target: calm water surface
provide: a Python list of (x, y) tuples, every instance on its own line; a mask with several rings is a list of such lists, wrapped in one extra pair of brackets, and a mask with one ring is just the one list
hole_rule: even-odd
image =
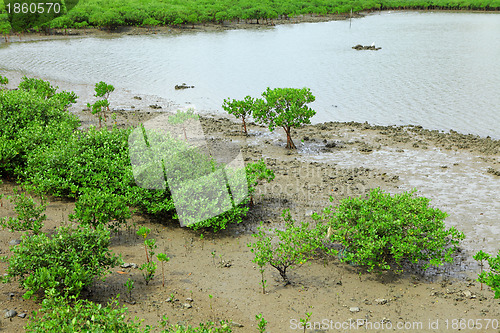
[[(452, 13), (385, 12), (354, 20), (350, 29), (348, 21), (289, 25), (260, 29), (189, 33), (178, 35), (144, 36), (126, 36), (114, 38), (88, 38), (22, 43), (0, 44), (0, 72), (11, 70), (74, 84), (92, 85), (100, 79), (135, 93), (150, 94), (169, 99), (179, 104), (192, 103), (199, 109), (220, 112), (224, 97), (241, 98), (248, 94), (257, 97), (267, 87), (310, 87), (317, 99), (311, 106), (318, 112), (312, 122), (337, 121), (355, 121), (379, 124), (418, 124), (431, 129), (451, 129), (500, 139), (500, 14)], [(374, 41), (381, 51), (356, 51), (350, 48), (356, 44), (370, 45)], [(174, 86), (184, 82), (196, 88), (175, 92)]]

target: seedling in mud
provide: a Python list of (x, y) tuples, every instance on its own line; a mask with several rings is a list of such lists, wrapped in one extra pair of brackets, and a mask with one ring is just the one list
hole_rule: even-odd
[(165, 284), (164, 267), (164, 263), (169, 261), (170, 259), (170, 257), (168, 257), (164, 254), (163, 253), (159, 253), (157, 256), (158, 260), (161, 262), (162, 268), (162, 284), (163, 288)]
[(307, 328), (310, 328), (311, 328), (309, 324), (309, 327), (308, 326), (308, 325), (310, 321), (310, 318), (312, 314), (311, 312), (307, 312), (305, 313), (306, 317), (305, 318), (301, 318), (300, 321), (304, 331), (305, 332)]
[[(144, 240), (146, 240), (146, 239), (150, 232), (150, 229), (144, 226), (143, 226), (137, 231), (137, 235), (141, 237), (143, 237)], [(148, 253), (147, 246), (146, 242), (144, 242), (144, 245), (146, 254), (147, 262), (149, 262), (149, 258)]]
[(215, 261), (215, 255), (216, 257), (215, 251), (212, 251), (211, 253), (213, 261), (214, 266), (216, 266)]
[[(258, 241), (254, 243), (248, 244), (255, 256), (253, 261), (263, 268), (267, 263), (277, 269), (286, 285), (290, 283), (286, 274), (288, 268), (306, 263), (311, 257), (315, 250), (319, 248), (324, 248), (322, 243), (319, 229), (314, 229), (310, 230), (308, 223), (302, 222), (300, 226), (296, 226), (288, 209), (285, 209), (282, 215), (285, 221), (285, 230), (275, 230), (273, 235), (267, 235), (262, 225), (258, 229), (258, 233), (253, 235)], [(272, 240), (276, 235), (279, 240), (273, 244)]]
[[(481, 288), (483, 283), (489, 286), (495, 294), (493, 298), (500, 298), (500, 249), (496, 257), (494, 257), (481, 251), (477, 253), (474, 257), (475, 260), (481, 261), (481, 272), (478, 277), (478, 280), (481, 284)], [(489, 272), (483, 271), (483, 260), (487, 260), (490, 268)]]
[(258, 327), (259, 333), (265, 333), (266, 328), (268, 321), (264, 319), (263, 315), (261, 313), (257, 315), (256, 314), (256, 319), (258, 322)]
[(149, 283), (154, 277), (155, 271), (156, 273), (157, 266), (156, 262), (152, 261), (150, 261), (141, 265), (139, 269), (141, 270), (147, 286)]
[(27, 231), (31, 230), (34, 234), (38, 234), (43, 226), (47, 216), (44, 214), (46, 207), (45, 201), (42, 197), (42, 204), (37, 204), (32, 197), (28, 196), (22, 193), (8, 198), (15, 205), (14, 209), (17, 214), (17, 218), (5, 217), (0, 219), (0, 226), (3, 228), (7, 228), (13, 231)]
[(157, 264), (153, 260), (154, 253), (154, 249), (156, 249), (156, 239), (146, 239), (151, 230), (143, 225), (137, 232), (137, 236), (143, 237), (144, 241), (144, 245), (146, 256), (146, 263), (142, 264), (139, 269), (141, 270), (147, 286), (153, 278), (157, 268)]
[(262, 291), (264, 295), (266, 293), (265, 290), (267, 284), (267, 280), (265, 280), (264, 275), (265, 271), (265, 267), (268, 262), (264, 256), (256, 256), (253, 262), (255, 262), (259, 267), (259, 271), (261, 275), (261, 281)]
[(204, 235), (202, 234), (200, 234), (201, 247), (203, 251), (204, 245)]
[(179, 125), (182, 127), (185, 141), (187, 141), (188, 140), (186, 130), (186, 126), (190, 120), (198, 120), (199, 116), (198, 115), (194, 113), (194, 109), (193, 108), (189, 108), (189, 109), (185, 111), (181, 110), (177, 110), (176, 113), (168, 118), (168, 122), (173, 125)]
[(91, 113), (98, 116), (99, 122), (99, 126), (101, 129), (101, 120), (103, 117), (106, 123), (107, 120), (106, 115), (106, 111), (110, 112), (109, 103), (109, 94), (115, 90), (114, 86), (109, 85), (102, 81), (95, 84), (95, 97), (100, 97), (104, 98), (97, 101), (93, 104), (87, 103), (87, 107), (91, 109)]
[(250, 204), (252, 207), (254, 203), (253, 200), (253, 194), (257, 185), (259, 184), (259, 181), (266, 180), (268, 183), (275, 179), (275, 175), (272, 169), (268, 169), (263, 159), (262, 159), (257, 162), (251, 163), (248, 164), (245, 169), (246, 171), (246, 175), (248, 183), (248, 193), (250, 196)]
[(129, 278), (125, 283), (125, 285), (129, 294), (129, 299), (132, 300), (132, 292), (134, 288), (134, 280), (133, 280)]
[[(477, 261), (480, 261), (480, 269), (481, 267), (480, 277), (483, 273), (484, 261), (485, 260), (489, 259), (490, 255), (486, 253), (481, 250), (472, 257)], [(483, 284), (481, 281), (481, 290), (483, 290)]]

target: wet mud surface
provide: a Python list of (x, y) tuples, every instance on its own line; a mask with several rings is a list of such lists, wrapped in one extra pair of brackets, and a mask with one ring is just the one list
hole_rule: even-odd
[[(478, 249), (497, 253), (500, 236), (499, 205), (500, 181), (500, 141), (452, 132), (444, 133), (413, 126), (374, 126), (356, 123), (329, 123), (305, 126), (292, 132), (292, 137), (299, 150), (293, 152), (285, 150), (286, 136), (278, 129), (271, 134), (267, 128), (250, 123), (248, 136), (243, 135), (239, 121), (220, 116), (203, 115), (201, 121), (205, 136), (214, 149), (236, 144), (240, 146), (246, 163), (263, 159), (276, 175), (274, 182), (259, 185), (255, 195), (255, 204), (243, 224), (231, 226), (219, 233), (204, 232), (204, 239), (200, 240), (200, 233), (179, 227), (178, 223), (168, 220), (152, 221), (144, 216), (134, 216), (130, 221), (130, 227), (113, 236), (112, 251), (121, 254), (126, 263), (143, 264), (145, 257), (141, 241), (134, 233), (141, 224), (152, 228), (152, 237), (157, 239), (158, 251), (166, 253), (171, 259), (166, 265), (166, 286), (162, 287), (161, 270), (147, 287), (139, 270), (133, 267), (113, 269), (104, 283), (98, 281), (86, 297), (98, 302), (105, 302), (119, 293), (121, 303), (126, 304), (132, 317), (144, 318), (146, 324), (155, 325), (165, 314), (171, 323), (197, 323), (208, 320), (230, 319), (239, 324), (234, 327), (235, 332), (257, 332), (255, 314), (263, 313), (269, 332), (294, 332), (293, 326), (310, 311), (312, 322), (330, 321), (337, 323), (360, 320), (355, 326), (362, 329), (361, 321), (392, 323), (394, 329), (399, 322), (422, 323), (422, 328), (407, 329), (411, 332), (444, 332), (445, 319), (500, 319), (500, 300), (494, 300), (492, 292), (475, 281), (479, 268), (470, 258)], [(262, 295), (259, 273), (247, 244), (253, 241), (252, 235), (262, 220), (269, 229), (282, 226), (281, 211), (288, 207), (296, 221), (312, 221), (311, 215), (330, 204), (336, 205), (344, 197), (363, 195), (376, 186), (395, 194), (417, 187), (418, 194), (432, 198), (431, 204), (449, 213), (446, 223), (463, 231), (467, 237), (455, 263), (423, 274), (417, 267), (399, 275), (392, 273), (363, 273), (361, 268), (339, 263), (336, 258), (318, 259), (290, 271), (291, 285), (284, 286), (277, 271), (271, 268), (266, 269), (267, 293)], [(176, 107), (169, 102), (145, 96), (124, 95), (114, 106), (115, 119), (108, 120), (108, 126), (135, 126)], [(23, 300), (21, 288), (15, 282), (0, 285), (0, 308), (28, 313), (27, 318), (2, 319), (2, 329), (7, 332), (20, 331), (39, 304)], [(72, 223), (68, 217), (74, 207), (74, 202), (52, 198), (49, 202), (45, 232), (57, 226)], [(9, 256), (9, 242), (20, 238), (20, 234), (0, 230), (0, 250), (2, 255)], [(82, 128), (98, 124), (95, 118), (78, 105), (71, 109), (82, 119)], [(0, 216), (14, 216), (11, 203), (3, 198)], [(131, 300), (123, 284), (129, 277), (136, 281)], [(4, 182), (0, 187), (1, 194), (11, 194), (15, 184)], [(438, 329), (429, 328), (429, 320), (440, 323)], [(340, 330), (323, 326), (315, 332)], [(7, 264), (0, 262), (0, 269), (4, 272)], [(370, 331), (385, 332), (390, 330), (379, 328)]]

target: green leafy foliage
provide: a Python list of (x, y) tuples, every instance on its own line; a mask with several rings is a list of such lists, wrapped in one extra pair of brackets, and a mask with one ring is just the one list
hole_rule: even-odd
[(189, 108), (188, 110), (177, 110), (175, 114), (170, 116), (168, 119), (168, 122), (173, 125), (179, 125), (183, 128), (184, 138), (187, 142), (188, 137), (187, 139), (186, 126), (191, 122), (189, 121), (197, 120), (199, 119), (199, 115), (195, 114), (193, 108)]
[[(348, 13), (352, 10), (355, 12), (373, 9), (435, 9), (440, 8), (458, 10), (470, 9), (491, 10), (500, 8), (500, 4), (497, 0), (461, 2), (447, 0), (416, 1), (386, 0), (382, 1), (332, 0), (304, 0), (300, 1), (280, 0), (273, 1), (263, 0), (248, 1), (244, 0), (209, 0), (205, 1), (187, 0), (181, 2), (174, 0), (155, 1), (151, 0), (136, 0), (108, 1), (104, 3), (98, 0), (66, 0), (65, 5), (64, 16), (54, 19), (57, 16), (31, 15), (18, 16), (11, 22), (15, 30), (25, 30), (44, 27), (61, 28), (79, 27), (84, 23), (89, 26), (105, 27), (109, 30), (126, 25), (145, 26), (166, 25), (181, 25), (201, 23), (221, 23), (234, 20), (258, 23), (268, 23), (274, 19), (287, 19), (304, 14), (316, 14), (320, 15)], [(29, 3), (34, 0), (24, 1)], [(6, 23), (11, 23), (7, 18)]]
[(109, 98), (110, 93), (115, 90), (114, 86), (107, 84), (101, 80), (100, 82), (96, 83), (94, 88), (96, 97), (100, 97), (103, 99), (98, 100), (92, 104), (87, 103), (87, 107), (91, 109), (91, 113), (98, 116), (99, 122), (99, 127), (101, 127), (101, 120), (103, 119), (107, 122), (106, 112), (110, 112), (109, 105), (110, 107)]
[(121, 260), (109, 251), (110, 237), (109, 231), (101, 227), (94, 230), (87, 227), (80, 227), (76, 229), (61, 226), (52, 237), (42, 234), (29, 236), (24, 234), (21, 244), (15, 246), (10, 250), (14, 253), (9, 259), (9, 266), (7, 270), (7, 281), (14, 277), (19, 278), (19, 282), (22, 288), (26, 289), (25, 297), (29, 298), (40, 291), (52, 295), (65, 294), (78, 296), (83, 288), (90, 287), (95, 278), (104, 277), (110, 267), (116, 266)]
[(247, 135), (246, 119), (251, 116), (252, 112), (255, 108), (256, 100), (250, 96), (246, 96), (243, 100), (232, 100), (229, 98), (224, 100), (222, 107), (228, 113), (233, 115), (238, 118), (241, 118), (242, 122), (243, 132)]
[(200, 323), (198, 327), (194, 327), (190, 325), (181, 325), (179, 324), (171, 325), (163, 330), (162, 333), (229, 333), (233, 332), (231, 328), (230, 322), (221, 321), (217, 324), (214, 322), (208, 321), (205, 323)]
[(130, 131), (117, 129), (108, 130), (91, 128), (88, 132), (75, 132), (65, 140), (57, 140), (49, 146), (39, 149), (32, 153), (25, 169), (26, 179), (44, 192), (56, 196), (62, 196), (75, 198), (90, 189), (103, 188), (112, 193), (123, 195), (127, 194), (130, 186), (135, 183), (130, 168), (127, 147), (127, 138)]
[(43, 149), (58, 141), (65, 141), (80, 124), (78, 118), (67, 111), (66, 107), (77, 99), (73, 93), (63, 91), (57, 93), (57, 87), (53, 87), (49, 84), (37, 79), (31, 79), (24, 77), (17, 90), (0, 90), (0, 175), (14, 177), (22, 177), (22, 172), (29, 156), (38, 150)]
[(127, 320), (128, 309), (120, 306), (117, 300), (113, 300), (106, 305), (97, 304), (87, 300), (63, 297), (56, 297), (54, 298), (48, 298), (43, 300), (41, 309), (36, 312), (26, 327), (26, 332), (68, 333), (79, 332), (90, 332), (113, 333), (117, 332), (128, 333), (147, 332), (141, 328), (140, 322)]
[(0, 34), (4, 36), (4, 41), (7, 42), (9, 41), (8, 37), (12, 29), (12, 27), (10, 23), (8, 14), (2, 6), (0, 6)]
[(246, 169), (246, 175), (248, 183), (248, 192), (251, 199), (251, 203), (253, 203), (253, 193), (255, 192), (256, 188), (260, 181), (264, 180), (268, 182), (268, 183), (274, 180), (275, 176), (274, 171), (266, 166), (265, 162), (262, 159), (257, 162), (247, 164)]
[(147, 286), (149, 283), (154, 277), (157, 267), (157, 263), (153, 261), (148, 261), (150, 262), (143, 263), (139, 268), (142, 272), (142, 274), (146, 283)]
[(170, 259), (170, 257), (167, 257), (166, 254), (162, 253), (160, 253), (157, 255), (157, 259), (161, 262), (162, 268), (162, 285), (164, 288), (165, 284), (164, 266), (164, 263), (169, 261)]
[[(413, 197), (415, 191), (398, 194), (392, 196), (378, 188), (371, 191), (366, 198), (345, 198), (337, 208), (329, 207), (325, 209), (322, 218), (326, 220), (331, 232), (330, 241), (342, 244), (344, 248), (340, 254), (341, 261), (367, 267), (369, 271), (376, 269), (389, 270), (393, 262), (400, 267), (404, 260), (414, 263), (426, 260), (425, 269), (431, 265), (438, 266), (444, 263), (453, 261), (452, 255), (456, 251), (459, 241), (465, 238), (463, 233), (457, 231), (454, 227), (447, 229), (444, 223), (447, 214), (436, 208), (429, 207), (429, 199), (422, 197)], [(314, 216), (319, 219), (319, 215)]]
[(17, 214), (17, 218), (5, 217), (0, 219), (0, 225), (4, 228), (8, 228), (12, 231), (31, 231), (35, 234), (38, 234), (43, 226), (47, 217), (44, 213), (47, 205), (45, 204), (43, 198), (41, 204), (37, 204), (33, 199), (33, 198), (23, 193), (9, 198), (15, 204), (14, 209)]
[(84, 225), (89, 225), (96, 229), (98, 225), (103, 225), (107, 226), (113, 230), (117, 230), (122, 225), (126, 224), (126, 220), (131, 217), (130, 209), (127, 205), (127, 200), (125, 197), (99, 189), (88, 189), (77, 199), (74, 213), (69, 217), (78, 221)]
[[(25, 185), (35, 188), (41, 192), (60, 197), (79, 198), (74, 216), (82, 222), (93, 225), (105, 223), (115, 228), (129, 217), (126, 206), (137, 208), (140, 212), (168, 218), (175, 217), (175, 205), (168, 185), (163, 189), (153, 189), (147, 185), (151, 177), (149, 170), (158, 160), (152, 159), (143, 165), (143, 173), (136, 177), (131, 167), (131, 156), (137, 153), (129, 145), (132, 129), (97, 129), (92, 127), (86, 132), (77, 130), (79, 120), (67, 112), (66, 107), (74, 98), (72, 93), (57, 93), (57, 89), (44, 81), (25, 78), (20, 89), (11, 91), (0, 91), (0, 170), (4, 175), (12, 175), (25, 180)], [(264, 163), (250, 171), (229, 168), (217, 164), (214, 159), (195, 148), (187, 148), (185, 140), (167, 139), (153, 136), (147, 137), (151, 147), (156, 147), (155, 154), (168, 146), (172, 153), (161, 160), (165, 169), (177, 171), (170, 175), (174, 182), (182, 177), (192, 181), (184, 183), (184, 192), (180, 191), (175, 204), (188, 206), (187, 213), (196, 222), (189, 226), (194, 229), (211, 228), (215, 231), (226, 228), (227, 223), (241, 223), (249, 208), (246, 204), (259, 179), (267, 178)], [(211, 172), (219, 172), (226, 181), (226, 188), (221, 188), (232, 196), (225, 212), (220, 214), (221, 204), (216, 201), (203, 203), (207, 210), (218, 210), (211, 218), (200, 218), (203, 211), (197, 208), (193, 209), (194, 192), (207, 193), (213, 190), (209, 183), (198, 180)], [(189, 110), (184, 113), (178, 113), (172, 118), (173, 122), (190, 119), (194, 116)], [(110, 90), (108, 86), (101, 90), (99, 85), (95, 92), (100, 95)], [(146, 184), (137, 184), (136, 178), (143, 178)], [(237, 183), (245, 180), (247, 175), (248, 184)], [(91, 211), (91, 207), (99, 207), (103, 209)]]
[(147, 239), (148, 235), (149, 235), (151, 230), (143, 225), (137, 232), (137, 236), (143, 237), (144, 241), (144, 246), (146, 257), (146, 262), (142, 264), (139, 268), (141, 270), (147, 286), (152, 279), (153, 279), (157, 268), (157, 264), (153, 261), (154, 257), (154, 251), (157, 247), (155, 239)]
[(262, 95), (265, 100), (258, 103), (253, 112), (253, 116), (257, 122), (267, 125), (270, 131), (274, 131), (275, 127), (282, 127), (287, 135), (287, 143), (286, 148), (291, 149), (297, 149), (291, 138), (291, 128), (299, 127), (303, 124), (310, 124), (310, 118), (317, 113), (305, 104), (314, 102), (315, 98), (308, 88), (297, 89), (295, 88), (278, 88), (272, 89), (268, 88)]
[(256, 317), (259, 333), (264, 333), (266, 332), (266, 328), (268, 321), (264, 319), (263, 315), (260, 313), (261, 314), (257, 314)]
[(9, 81), (7, 77), (4, 77), (0, 75), (0, 85), (7, 85)]
[(134, 288), (135, 283), (133, 279), (128, 278), (124, 285), (126, 287), (129, 294), (129, 298), (131, 301), (132, 297), (132, 292)]
[[(481, 272), (478, 277), (478, 281), (485, 284), (489, 286), (495, 294), (494, 297), (496, 298), (500, 298), (500, 249), (496, 257), (480, 251), (474, 256), (474, 260), (480, 261), (481, 268)], [(483, 271), (483, 261), (487, 260), (489, 266), (489, 270)]]
[(300, 225), (296, 225), (288, 209), (283, 211), (282, 216), (285, 222), (285, 226), (284, 230), (275, 229), (274, 234), (267, 234), (261, 223), (257, 233), (253, 235), (258, 241), (248, 244), (255, 256), (253, 262), (257, 263), (261, 268), (268, 264), (278, 270), (285, 284), (290, 284), (286, 273), (288, 268), (306, 263), (313, 255), (317, 249), (325, 249), (321, 240), (321, 232), (317, 229), (309, 229), (309, 224), (303, 221)]

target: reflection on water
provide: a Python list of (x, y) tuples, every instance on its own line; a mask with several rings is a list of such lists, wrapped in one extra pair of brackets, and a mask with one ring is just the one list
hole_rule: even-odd
[[(499, 14), (398, 12), (377, 14), (353, 21), (351, 29), (347, 21), (278, 26), (273, 28), (191, 33), (177, 35), (127, 36), (116, 38), (86, 38), (0, 45), (0, 69), (13, 70), (65, 82), (91, 85), (101, 80), (135, 93), (156, 95), (183, 104), (190, 101), (200, 109), (220, 111), (224, 97), (241, 98), (248, 94), (258, 96), (268, 86), (310, 87), (318, 100), (312, 105), (318, 112), (313, 122), (334, 121), (367, 121), (374, 124), (418, 124), (431, 129), (448, 129), (500, 138), (499, 86), (500, 82), (500, 18)], [(373, 42), (383, 48), (379, 51), (356, 51), (350, 48), (356, 44), (369, 45)], [(196, 88), (179, 91), (174, 90), (174, 86), (184, 82)]]

